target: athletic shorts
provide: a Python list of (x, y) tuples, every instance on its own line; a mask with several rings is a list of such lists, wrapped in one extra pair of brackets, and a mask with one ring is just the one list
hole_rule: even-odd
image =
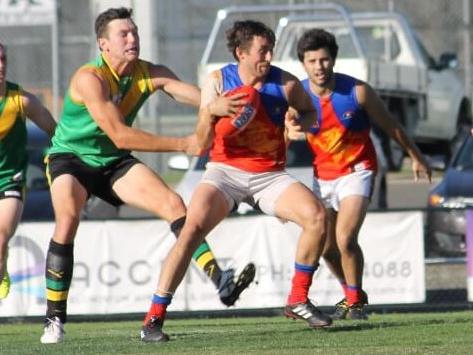
[(339, 210), (340, 201), (349, 196), (357, 195), (366, 197), (370, 200), (372, 195), (374, 186), (375, 172), (370, 170), (360, 170), (362, 171), (357, 171), (332, 180), (323, 180), (314, 178), (313, 185), (313, 191), (315, 196), (322, 200), (326, 208), (331, 208), (337, 211)]
[(228, 204), (230, 210), (237, 206), (242, 202), (245, 202), (257, 209), (269, 215), (275, 216), (275, 203), (282, 193), (292, 184), (299, 181), (285, 171), (257, 173), (248, 172), (225, 164), (208, 162), (206, 170), (201, 180), (201, 183), (211, 184), (223, 193)]
[(22, 201), (24, 201), (25, 194), (25, 190), (23, 186), (23, 184), (18, 184), (18, 185), (6, 188), (5, 190), (1, 191), (0, 192), (0, 201), (1, 199), (12, 198), (16, 198)]
[(56, 153), (48, 156), (47, 170), (47, 174), (50, 179), (50, 183), (60, 175), (67, 174), (74, 176), (86, 190), (89, 196), (94, 195), (115, 206), (123, 205), (123, 202), (112, 189), (114, 183), (128, 172), (130, 168), (136, 164), (141, 162), (130, 154), (118, 159), (111, 164), (105, 167), (91, 167), (78, 158), (75, 154), (69, 153)]

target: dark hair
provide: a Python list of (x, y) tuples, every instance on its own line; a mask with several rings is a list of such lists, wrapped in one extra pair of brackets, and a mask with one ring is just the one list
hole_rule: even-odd
[(322, 29), (316, 28), (305, 31), (299, 40), (297, 44), (297, 51), (298, 59), (303, 63), (305, 52), (310, 51), (318, 50), (322, 48), (327, 48), (334, 62), (338, 53), (338, 46), (334, 35)]
[(131, 19), (132, 15), (132, 9), (123, 7), (118, 8), (111, 8), (99, 14), (95, 22), (95, 31), (97, 39), (101, 38), (106, 36), (107, 29), (107, 25), (113, 20), (118, 19)]
[(233, 26), (225, 32), (227, 40), (227, 46), (228, 50), (232, 53), (234, 58), (238, 60), (236, 53), (236, 48), (240, 48), (246, 50), (250, 47), (254, 37), (259, 36), (266, 38), (274, 48), (275, 40), (275, 35), (273, 31), (267, 26), (261, 22), (250, 20), (245, 20), (243, 21), (238, 21), (234, 22)]

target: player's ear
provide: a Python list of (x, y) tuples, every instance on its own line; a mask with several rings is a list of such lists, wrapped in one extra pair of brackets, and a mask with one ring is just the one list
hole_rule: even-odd
[(104, 51), (104, 47), (106, 42), (106, 39), (102, 37), (103, 38), (98, 38), (97, 40), (98, 46), (100, 50), (100, 51)]
[(243, 50), (239, 45), (237, 48), (236, 46), (235, 53), (238, 59), (238, 61), (240, 61), (242, 57), (245, 53), (246, 52), (244, 48)]

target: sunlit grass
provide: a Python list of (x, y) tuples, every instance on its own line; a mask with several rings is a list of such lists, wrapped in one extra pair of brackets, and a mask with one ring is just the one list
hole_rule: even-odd
[(473, 312), (388, 314), (382, 315), (372, 315), (368, 321), (339, 321), (328, 329), (310, 330), (303, 321), (293, 322), (282, 317), (204, 318), (182, 320), (170, 319), (165, 326), (165, 331), (171, 336), (171, 341), (164, 344), (151, 344), (141, 342), (139, 338), (140, 320), (115, 322), (71, 322), (66, 325), (66, 342), (55, 345), (42, 345), (39, 341), (43, 326), (38, 323), (0, 324), (0, 354), (141, 354), (158, 353), (217, 354), (361, 354), (472, 354), (473, 338), (470, 333), (473, 328)]

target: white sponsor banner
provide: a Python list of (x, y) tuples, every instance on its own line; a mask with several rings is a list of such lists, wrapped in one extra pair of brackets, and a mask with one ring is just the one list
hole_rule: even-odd
[[(81, 223), (75, 242), (74, 265), (74, 276), (69, 295), (68, 314), (101, 314), (145, 312), (149, 306), (150, 299), (156, 285), (161, 264), (174, 241), (167, 224), (159, 220), (128, 221), (85, 221)], [(251, 260), (257, 265), (256, 282), (243, 294), (236, 307), (243, 308), (282, 307), (285, 303), (293, 274), (295, 250), (300, 228), (291, 223), (282, 224), (276, 218), (265, 216), (227, 218), (209, 235), (208, 240), (222, 268), (234, 267), (239, 271)], [(409, 303), (425, 301), (424, 263), (421, 212), (369, 213), (360, 235), (360, 240), (365, 256), (365, 269), (364, 288), (368, 291), (370, 304)], [(46, 310), (44, 268), (47, 250), (54, 223), (21, 223), (15, 236), (10, 242), (10, 254), (8, 265), (12, 283), (10, 295), (6, 300), (0, 301), (0, 316), (26, 316), (43, 315)], [(215, 287), (193, 262), (178, 290), (169, 309), (173, 311), (186, 310), (209, 310), (226, 309), (219, 301)], [(315, 277), (310, 296), (319, 305), (332, 305), (343, 297), (340, 285), (329, 273), (326, 266), (322, 263)]]
[(0, 26), (41, 25), (48, 25), (54, 22), (56, 7), (56, 0), (0, 0)]

